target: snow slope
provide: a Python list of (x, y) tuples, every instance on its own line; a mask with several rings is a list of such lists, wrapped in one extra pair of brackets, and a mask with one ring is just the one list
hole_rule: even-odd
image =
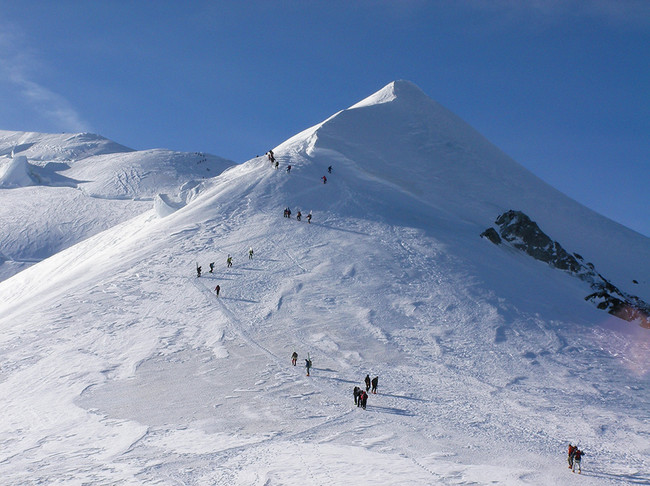
[[(502, 152), (462, 120), (426, 96), (418, 87), (407, 81), (399, 81), (390, 84), (370, 97), (282, 145), (288, 150), (305, 149), (316, 165), (342, 165), (347, 169), (355, 169), (361, 176), (394, 185), (412, 195), (420, 204), (439, 208), (452, 219), (486, 228), (492, 225), (497, 216), (510, 209), (520, 210), (532, 217), (544, 230), (571, 251), (580, 253), (613, 279), (624, 282), (625, 290), (641, 293), (643, 298), (650, 299), (650, 287), (647, 281), (643, 288), (630, 288), (632, 279), (642, 280), (650, 273), (650, 249), (647, 238), (608, 219), (577, 203), (542, 181)], [(406, 211), (413, 212), (413, 198), (406, 200)]]
[[(0, 469), (5, 484), (350, 484), (608, 484), (650, 484), (649, 331), (612, 317), (584, 301), (585, 283), (519, 253), (495, 246), (478, 236), (505, 207), (526, 210), (555, 239), (624, 279), (646, 269), (649, 240), (588, 211), (533, 177), (408, 82), (396, 82), (351, 108), (274, 148), (281, 169), (274, 170), (265, 158), (255, 158), (197, 186), (185, 205), (161, 219), (152, 209), (66, 249), (0, 283), (0, 392), (3, 397)], [(367, 411), (353, 407), (352, 390), (367, 373), (379, 376), (379, 394), (370, 396)], [(579, 479), (566, 469), (565, 448), (572, 440), (587, 452)], [(592, 240), (605, 227), (617, 248), (631, 248), (623, 258)], [(311, 376), (289, 362), (293, 350), (315, 361)], [(296, 211), (313, 212), (312, 224), (295, 221)], [(280, 217), (286, 205), (292, 208), (293, 218)], [(224, 266), (227, 254), (235, 256), (232, 269)], [(203, 265), (203, 276), (196, 279), (195, 264)], [(212, 291), (217, 283), (223, 288), (218, 300)], [(215, 274), (206, 272), (211, 261), (217, 262)]]
[(134, 151), (97, 135), (87, 134), (44, 134), (0, 131), (0, 161), (0, 225), (4, 229), (0, 235), (0, 249), (6, 260), (0, 266), (0, 280), (10, 277), (30, 265), (56, 253), (86, 238), (151, 209), (158, 194), (161, 193), (183, 205), (188, 191), (234, 164), (234, 162), (201, 153), (182, 153), (165, 150)]
[(132, 152), (133, 150), (98, 135), (87, 133), (72, 134), (68, 133), (56, 134), (46, 134), (34, 132), (19, 132), (0, 130), (0, 156), (8, 156), (12, 154), (25, 156), (30, 160), (45, 164), (52, 161), (65, 162), (72, 160), (79, 160), (96, 155)]

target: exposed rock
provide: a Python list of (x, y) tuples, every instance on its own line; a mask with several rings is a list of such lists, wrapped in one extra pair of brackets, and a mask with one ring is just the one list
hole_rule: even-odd
[(584, 262), (584, 258), (577, 253), (569, 254), (558, 242), (554, 241), (541, 230), (537, 224), (521, 211), (510, 210), (498, 217), (495, 222), (500, 229), (487, 228), (480, 236), (485, 237), (496, 244), (501, 244), (503, 239), (515, 248), (525, 252), (536, 259), (547, 263), (551, 266), (567, 272), (589, 283), (595, 292), (584, 298), (594, 303), (598, 308), (606, 311), (622, 319), (639, 322), (641, 326), (650, 328), (650, 305), (638, 297), (624, 293), (596, 271), (592, 263)]
[(580, 271), (581, 265), (576, 258), (565, 251), (558, 242), (551, 240), (547, 235), (543, 233), (535, 222), (522, 212), (510, 210), (497, 218), (496, 223), (501, 229), (501, 236), (516, 248), (524, 251), (538, 260), (546, 262), (557, 268), (575, 273)]
[(501, 243), (501, 238), (498, 233), (494, 228), (489, 228), (479, 235), (488, 239), (492, 242), (497, 245)]

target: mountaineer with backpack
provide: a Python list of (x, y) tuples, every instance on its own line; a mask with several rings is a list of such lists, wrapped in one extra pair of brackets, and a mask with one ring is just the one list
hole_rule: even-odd
[(359, 397), (361, 393), (362, 389), (357, 386), (355, 386), (353, 390), (353, 394), (354, 400), (355, 405), (359, 406)]
[(578, 468), (578, 474), (581, 474), (581, 459), (584, 454), (585, 453), (576, 447), (573, 455), (573, 459), (572, 472), (575, 473), (576, 465)]
[(358, 402), (358, 406), (362, 407), (365, 411), (366, 407), (368, 396), (367, 392), (363, 390), (361, 390)]
[(573, 466), (574, 454), (577, 447), (572, 445), (573, 444), (569, 443), (568, 448), (568, 456), (567, 461), (568, 459), (568, 466), (571, 470)]

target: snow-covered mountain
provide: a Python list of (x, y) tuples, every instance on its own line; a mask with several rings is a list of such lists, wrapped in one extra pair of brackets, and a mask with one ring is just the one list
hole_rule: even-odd
[[(54, 248), (49, 257), (0, 283), (0, 388), (4, 401), (0, 439), (5, 445), (0, 470), (6, 484), (348, 484), (572, 484), (565, 451), (570, 440), (586, 450), (581, 484), (650, 484), (649, 362), (650, 330), (616, 318), (585, 300), (590, 284), (518, 250), (516, 244), (496, 245), (479, 236), (508, 210), (522, 211), (569, 252), (576, 252), (624, 292), (649, 301), (650, 240), (579, 205), (532, 175), (409, 82), (399, 81), (272, 149), (279, 169), (262, 156), (230, 168), (197, 185), (171, 187), (173, 177), (150, 178), (149, 209), (115, 224), (105, 210), (83, 207), (108, 228), (64, 249)], [(118, 186), (97, 173), (118, 173), (134, 154), (115, 151), (66, 163), (83, 195), (111, 194), (110, 209), (125, 201), (112, 193)], [(379, 393), (369, 397), (367, 411), (353, 406), (352, 388), (368, 374), (379, 377)], [(18, 193), (23, 205), (39, 206), (44, 195), (24, 187), (0, 190), (0, 201)], [(311, 376), (290, 364), (291, 352), (314, 359)], [(98, 198), (86, 197), (73, 204), (82, 206)], [(164, 162), (152, 156), (149, 171)], [(291, 219), (280, 216), (286, 206), (292, 209)], [(231, 269), (224, 264), (228, 254), (235, 258)], [(141, 183), (126, 185), (140, 194)], [(49, 238), (54, 225), (38, 236)]]
[(79, 160), (97, 155), (133, 152), (133, 150), (98, 135), (88, 133), (72, 134), (47, 134), (32, 132), (17, 132), (0, 130), (0, 156), (7, 156), (13, 154), (20, 154), (37, 163), (44, 164), (51, 162), (67, 162), (75, 160)]
[(0, 280), (10, 277), (23, 269), (87, 238), (151, 209), (159, 194), (183, 205), (188, 194), (204, 180), (220, 173), (235, 162), (202, 153), (182, 153), (165, 150), (134, 151), (97, 135), (89, 134), (46, 134), (0, 131), (0, 187), (3, 203), (0, 207), (0, 225), (3, 229), (0, 239)]

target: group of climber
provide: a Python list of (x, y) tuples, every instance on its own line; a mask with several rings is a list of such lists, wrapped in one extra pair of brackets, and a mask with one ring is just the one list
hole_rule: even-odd
[[(377, 394), (378, 380), (378, 375), (371, 379), (368, 373), (364, 379), (365, 385), (365, 390), (358, 386), (354, 387), (353, 392), (354, 404), (358, 407), (365, 409), (367, 408), (368, 393)], [(581, 461), (582, 457), (585, 453), (576, 446), (569, 444), (568, 449), (568, 467), (575, 473), (577, 467), (578, 470), (578, 474), (581, 474)], [(310, 376), (310, 370), (312, 366), (311, 358), (309, 357), (305, 359), (306, 364), (307, 376)], [(298, 354), (294, 351), (291, 357), (293, 366), (297, 365)]]
[[(366, 386), (365, 390), (357, 386), (354, 387), (353, 392), (354, 402), (356, 406), (366, 409), (368, 396), (368, 391), (374, 394), (377, 394), (378, 376), (376, 376), (371, 380), (369, 375), (366, 375), (364, 382)], [(312, 367), (312, 360), (308, 353), (308, 357), (305, 359), (306, 375), (310, 377), (310, 370)], [(298, 355), (296, 351), (294, 351), (291, 356), (291, 362), (293, 366), (297, 366)]]
[[(275, 158), (274, 154), (272, 150), (269, 150), (266, 155), (271, 164), (271, 166), (275, 168), (277, 170), (279, 167), (279, 163)], [(289, 164), (286, 169), (287, 174), (288, 173), (292, 172), (291, 171), (292, 166)]]
[[(308, 353), (308, 357), (305, 359), (306, 375), (310, 377), (310, 370), (312, 367), (312, 362), (310, 357)], [(292, 360), (292, 366), (296, 366), (298, 358), (298, 354), (294, 351), (291, 356)]]
[[(231, 268), (233, 264), (233, 257), (229, 254), (227, 255), (226, 264), (227, 268)], [(202, 267), (197, 264), (196, 268), (197, 274), (197, 278), (202, 276)], [(209, 262), (209, 273), (214, 273), (215, 262)], [(251, 246), (248, 251), (248, 258), (253, 259), (254, 252)], [(220, 285), (216, 285), (214, 290), (218, 298), (221, 290)]]
[[(279, 162), (275, 158), (273, 150), (269, 150), (266, 155), (272, 166), (277, 170), (279, 166)], [(290, 218), (291, 214), (290, 208), (285, 208), (284, 217)], [(327, 178), (325, 175), (321, 177), (323, 184), (327, 184)], [(289, 164), (286, 169), (287, 174), (291, 172), (292, 166)], [(331, 174), (333, 169), (331, 165), (327, 167), (327, 171)], [(301, 219), (301, 212), (299, 211), (297, 215), (297, 220), (300, 221)], [(311, 211), (307, 217), (308, 222), (312, 221), (311, 220)]]
[[(284, 208), (284, 217), (287, 218), (291, 218), (292, 213), (289, 207)], [(302, 217), (302, 213), (299, 209), (296, 216), (296, 221), (301, 221)], [(312, 212), (310, 211), (306, 218), (308, 223), (310, 224), (312, 219)]]
[(274, 154), (272, 150), (269, 150), (266, 155), (271, 164), (271, 166), (275, 168), (276, 169), (278, 169), (279, 165), (279, 163), (275, 158)]
[(266, 155), (271, 164), (271, 166), (275, 168), (276, 169), (278, 169), (279, 165), (279, 163), (275, 158), (274, 154), (272, 150), (269, 150)]
[[(323, 184), (326, 184), (327, 182), (327, 178), (325, 175), (321, 177), (321, 179), (323, 182)], [(332, 166), (329, 166), (328, 169), (328, 173), (330, 173), (331, 175), (332, 170)]]
[(378, 376), (375, 377), (371, 380), (369, 375), (366, 375), (365, 380), (366, 389), (364, 390), (356, 385), (353, 390), (354, 403), (359, 407), (366, 409), (367, 402), (368, 396), (368, 392), (370, 389), (372, 394), (377, 394)]
[(357, 407), (362, 407), (365, 411), (367, 405), (368, 393), (356, 385), (353, 390), (354, 402)]

